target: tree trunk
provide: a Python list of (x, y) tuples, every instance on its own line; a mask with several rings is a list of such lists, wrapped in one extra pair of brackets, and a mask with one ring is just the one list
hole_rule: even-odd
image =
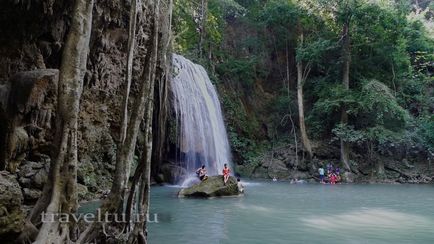
[[(289, 114), (288, 116), (292, 127), (290, 133), (292, 133), (294, 139), (295, 151), (295, 155), (296, 159), (295, 168), (297, 168), (299, 163), (298, 154), (298, 145), (297, 134), (294, 121), (292, 117), (292, 112), (291, 105), (292, 104), (288, 103)], [(286, 78), (287, 86), (284, 81), (283, 85), (287, 90), (287, 95), (289, 101), (291, 97), (290, 94), (290, 66), (289, 61), (288, 40), (288, 36), (286, 39)], [(285, 115), (284, 119), (287, 116)]]
[(167, 137), (166, 135), (168, 110), (169, 106), (168, 99), (168, 84), (170, 76), (171, 58), (172, 56), (168, 54), (171, 48), (171, 43), (172, 39), (171, 30), (172, 16), (173, 0), (168, 0), (168, 5), (166, 10), (162, 10), (161, 26), (160, 33), (161, 33), (160, 40), (159, 56), (158, 59), (160, 63), (159, 68), (158, 84), (155, 85), (155, 91), (153, 123), (153, 135), (152, 166), (151, 171), (153, 175), (157, 175), (160, 171), (159, 167), (161, 164), (165, 148)]
[[(136, 186), (138, 179), (142, 179), (140, 186), (146, 186), (143, 182), (145, 179), (149, 186), (149, 177), (145, 176), (150, 172), (150, 165), (152, 153), (152, 128), (154, 101), (154, 94), (157, 64), (160, 58), (159, 53), (162, 49), (159, 43), (159, 37), (163, 34), (159, 32), (160, 22), (159, 0), (155, 2), (147, 2), (144, 8), (150, 12), (152, 30), (146, 44), (146, 51), (144, 67), (141, 78), (140, 90), (132, 108), (132, 113), (128, 125), (125, 141), (117, 154), (117, 159), (114, 179), (112, 188), (108, 197), (101, 206), (101, 212), (104, 216), (106, 212), (110, 213), (123, 212), (124, 203), (127, 202), (126, 213), (131, 214), (132, 199), (135, 194)], [(131, 188), (129, 194), (128, 201), (126, 198), (126, 190), (129, 177), (129, 171), (130, 163), (134, 154), (139, 128), (143, 118), (145, 119), (145, 147), (142, 160), (136, 170)], [(79, 238), (78, 243), (87, 243), (99, 236), (101, 236), (102, 224), (94, 222)], [(133, 243), (146, 243), (146, 236), (144, 228), (141, 228), (145, 225), (144, 220), (134, 224), (134, 233), (129, 233), (129, 240)]]
[[(151, 166), (152, 144), (153, 146), (152, 137), (152, 125), (153, 103), (149, 101), (147, 108), (147, 112), (145, 116), (145, 144), (144, 150), (142, 155), (140, 171), (141, 169), (141, 177), (140, 188), (137, 197), (139, 206), (138, 209), (139, 216), (145, 216), (140, 222), (135, 223), (134, 229), (132, 233), (129, 238), (129, 243), (147, 243), (147, 218), (149, 211), (150, 178)], [(152, 79), (155, 80), (155, 72)], [(150, 87), (153, 88), (153, 81)], [(151, 98), (154, 95), (150, 94)]]
[[(115, 173), (110, 194), (103, 206), (111, 213), (121, 206), (121, 202), (124, 198), (130, 173), (130, 166), (133, 159), (135, 149), (140, 125), (145, 108), (148, 94), (148, 84), (142, 77), (141, 80), (144, 80), (140, 85), (138, 97), (135, 100), (131, 110), (132, 110), (125, 133), (125, 138), (118, 149), (116, 159)], [(149, 71), (147, 68), (151, 53), (152, 48), (149, 40), (146, 49), (147, 51), (143, 75), (146, 76)], [(140, 11), (141, 14), (144, 11)]]
[[(129, 24), (128, 47), (127, 62), (126, 87), (122, 106), (123, 112), (121, 122), (121, 128), (119, 142), (118, 148), (125, 142), (127, 130), (128, 122), (128, 103), (129, 97), (132, 78), (132, 70), (133, 66), (134, 52), (136, 40), (137, 11), (138, 0), (131, 0), (131, 6)], [(139, 6), (141, 5), (139, 1)]]
[[(299, 123), (301, 135), (302, 142), (305, 149), (308, 153), (310, 159), (314, 158), (313, 157), (312, 149), (311, 144), (306, 131), (305, 119), (304, 115), (303, 94), (303, 87), (304, 83), (307, 78), (306, 75), (307, 77), (308, 72), (304, 73), (303, 63), (302, 60), (298, 60), (297, 63), (297, 97), (299, 113)], [(300, 40), (299, 46), (303, 46), (304, 37), (302, 32), (300, 35), (299, 42)]]
[[(76, 1), (74, 9), (71, 27), (67, 39), (62, 58), (59, 76), (58, 101), (58, 105), (56, 126), (56, 145), (58, 145), (54, 159), (50, 169), (50, 179), (47, 184), (43, 194), (50, 194), (50, 197), (41, 197), (42, 201), (50, 199), (45, 215), (50, 217), (61, 213), (68, 214), (74, 213), (77, 207), (76, 181), (77, 173), (77, 129), (80, 101), (83, 85), (83, 80), (86, 69), (92, 20), (93, 0), (88, 1)], [(43, 222), (37, 237), (35, 243), (60, 243), (69, 241), (69, 223), (59, 223), (58, 219), (54, 218), (54, 221), (49, 221)], [(43, 208), (37, 207), (38, 210)]]
[(201, 0), (201, 9), (199, 27), (199, 57), (202, 57), (203, 53), (203, 44), (206, 34), (206, 22), (207, 16), (208, 0)]
[(145, 217), (143, 221), (136, 223), (134, 232), (138, 235), (132, 235), (132, 239), (136, 238), (138, 243), (147, 243), (147, 233), (146, 216), (148, 215), (149, 209), (150, 180), (151, 164), (153, 140), (152, 124), (153, 120), (152, 118), (154, 107), (153, 99), (154, 97), (154, 89), (155, 81), (159, 44), (160, 11), (160, 1), (158, 0), (155, 4), (155, 13), (153, 43), (153, 47), (154, 49), (151, 58), (151, 71), (148, 77), (150, 86), (149, 92), (150, 100), (147, 105), (145, 117), (145, 144), (141, 162), (144, 166), (144, 170), (142, 172), (142, 180), (140, 184), (141, 186), (139, 194), (139, 202), (140, 206), (138, 210), (140, 215)]
[[(349, 76), (350, 72), (351, 52), (350, 47), (349, 24), (349, 19), (343, 24), (343, 46), (342, 50), (343, 60), (343, 85), (346, 90), (349, 90)], [(344, 165), (347, 170), (351, 171), (349, 160), (349, 154), (350, 148), (348, 143), (341, 139), (340, 142), (341, 159)], [(345, 125), (348, 123), (348, 114), (344, 105), (341, 112), (341, 123)]]

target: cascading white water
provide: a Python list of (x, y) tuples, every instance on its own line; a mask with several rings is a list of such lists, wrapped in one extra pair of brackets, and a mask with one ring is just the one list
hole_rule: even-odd
[(177, 159), (181, 166), (186, 169), (188, 176), (182, 176), (180, 180), (183, 185), (187, 185), (192, 181), (195, 176), (195, 170), (202, 165), (206, 166), (209, 175), (214, 175), (221, 174), (225, 162), (231, 167), (231, 154), (219, 100), (215, 88), (211, 82), (205, 69), (200, 65), (196, 64), (182, 56), (174, 54), (173, 57), (174, 75), (171, 81), (171, 90), (173, 94), (173, 102), (176, 117), (178, 140), (178, 147), (180, 154)]

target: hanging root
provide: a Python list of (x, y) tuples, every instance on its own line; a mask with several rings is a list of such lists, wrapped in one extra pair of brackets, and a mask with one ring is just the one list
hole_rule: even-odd
[(35, 240), (38, 233), (38, 229), (28, 220), (26, 220), (22, 231), (17, 239), (16, 243), (31, 243)]

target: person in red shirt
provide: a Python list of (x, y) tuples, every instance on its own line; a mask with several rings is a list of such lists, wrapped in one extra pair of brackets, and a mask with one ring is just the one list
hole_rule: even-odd
[(230, 174), (230, 170), (227, 166), (227, 164), (224, 164), (224, 168), (222, 172), (223, 172), (224, 185), (226, 185), (227, 182), (229, 178)]
[(336, 177), (335, 173), (331, 173), (330, 180), (330, 184), (336, 184), (337, 177)]

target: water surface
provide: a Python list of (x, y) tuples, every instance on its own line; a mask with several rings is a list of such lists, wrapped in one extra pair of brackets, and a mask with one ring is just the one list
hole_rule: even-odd
[(151, 223), (149, 227), (149, 242), (154, 244), (205, 243), (209, 244), (220, 243), (326, 243), (434, 243), (434, 186), (430, 185), (348, 185), (290, 184), (286, 182), (265, 182), (247, 183), (245, 197), (240, 197), (213, 199), (179, 199), (175, 196), (179, 188), (173, 187), (153, 187), (151, 193), (151, 221), (154, 214), (158, 214), (158, 223)]

